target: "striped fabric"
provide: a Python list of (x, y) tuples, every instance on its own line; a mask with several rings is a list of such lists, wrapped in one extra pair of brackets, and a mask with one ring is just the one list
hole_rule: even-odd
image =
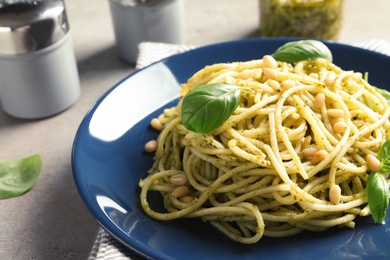
[(374, 39), (369, 41), (358, 43), (353, 45), (357, 47), (363, 48), (381, 53), (390, 56), (390, 43), (385, 40), (378, 39)]
[[(145, 258), (139, 255), (119, 242), (108, 233), (104, 229), (100, 228), (88, 260), (144, 260)], [(139, 45), (139, 57), (135, 68), (140, 69), (150, 64), (175, 54), (181, 53), (193, 49), (195, 46), (183, 45), (177, 45), (164, 43), (144, 42)], [(376, 39), (355, 44), (354, 46), (367, 49), (381, 53), (386, 55), (390, 55), (390, 43), (384, 40)]]
[(108, 233), (104, 229), (100, 228), (98, 232), (97, 237), (94, 244), (92, 249), (88, 260), (126, 260), (130, 259), (137, 260), (145, 259), (136, 253), (130, 250), (124, 245), (120, 243)]
[(187, 45), (178, 45), (165, 43), (147, 42), (143, 42), (139, 44), (139, 56), (136, 65), (136, 69), (140, 69), (148, 65), (158, 61), (164, 58), (193, 49), (195, 46)]

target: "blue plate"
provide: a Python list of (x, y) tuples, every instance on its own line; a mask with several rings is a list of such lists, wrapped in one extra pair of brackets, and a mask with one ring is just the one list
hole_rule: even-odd
[[(74, 141), (72, 160), (73, 174), (76, 185), (83, 200), (90, 211), (103, 228), (124, 244), (146, 257), (160, 259), (256, 259), (260, 258), (277, 259), (390, 259), (390, 210), (384, 224), (374, 224), (371, 217), (356, 220), (356, 229), (338, 228), (319, 233), (306, 232), (289, 238), (271, 238), (263, 237), (256, 245), (243, 245), (231, 241), (202, 221), (190, 219), (163, 222), (152, 219), (142, 212), (139, 202), (139, 180), (147, 175), (147, 170), (152, 166), (153, 156), (144, 152), (144, 144), (148, 141), (156, 138), (158, 133), (149, 128), (150, 119), (160, 114), (163, 108), (174, 105), (179, 95), (179, 84), (187, 81), (190, 76), (206, 65), (221, 62), (243, 61), (260, 58), (264, 55), (273, 53), (278, 47), (292, 39), (274, 39), (254, 39), (228, 42), (204, 47), (168, 58), (132, 74), (116, 85), (101, 98), (85, 117), (80, 126)], [(390, 88), (390, 57), (362, 49), (330, 42), (328, 44), (334, 56), (334, 62), (346, 70), (352, 69), (361, 72), (369, 72), (369, 79), (372, 84), (382, 88)]]

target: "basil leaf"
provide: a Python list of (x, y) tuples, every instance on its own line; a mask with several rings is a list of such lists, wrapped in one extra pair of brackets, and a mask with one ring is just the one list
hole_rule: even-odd
[(36, 154), (22, 159), (13, 159), (0, 161), (0, 199), (4, 199), (18, 196), (24, 193), (30, 189), (35, 183), (40, 173), (42, 164), (40, 155)]
[(374, 87), (376, 90), (377, 91), (384, 97), (389, 105), (390, 105), (390, 92), (384, 89), (379, 89), (381, 88)]
[(382, 168), (379, 173), (386, 174), (390, 173), (390, 139), (389, 139), (385, 141), (385, 142), (382, 146), (378, 154), (378, 158), (379, 160), (382, 164)]
[(191, 131), (202, 133), (208, 133), (214, 130), (225, 122), (229, 118), (240, 103), (240, 87), (223, 83), (214, 83), (199, 86), (190, 91), (183, 99), (181, 109), (181, 116), (184, 127)]
[[(390, 93), (389, 91), (385, 89), (381, 89), (375, 86), (372, 86), (377, 92), (383, 96), (389, 105), (390, 105)], [(365, 72), (363, 78), (367, 83), (368, 81), (368, 72)], [(372, 101), (368, 100), (365, 101), (365, 102), (370, 105), (373, 106), (374, 104)], [(376, 105), (374, 108), (374, 111), (377, 111)]]
[(381, 222), (385, 219), (386, 215), (386, 211), (389, 204), (389, 187), (384, 175), (376, 172), (372, 172), (369, 176), (367, 181), (366, 188), (368, 203), (371, 213), (373, 217), (376, 222)]
[(289, 42), (278, 48), (272, 55), (276, 60), (291, 63), (307, 60), (313, 60), (322, 58), (328, 60), (332, 62), (333, 59), (332, 54), (328, 47), (323, 43), (319, 41), (315, 40), (301, 40), (299, 41)]

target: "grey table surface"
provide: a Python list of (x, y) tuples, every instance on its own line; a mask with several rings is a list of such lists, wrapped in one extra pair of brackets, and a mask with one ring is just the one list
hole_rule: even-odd
[[(0, 110), (0, 159), (23, 157), (40, 152), (43, 162), (42, 172), (35, 186), (27, 193), (19, 197), (0, 201), (0, 259), (87, 259), (97, 234), (99, 226), (82, 202), (74, 184), (71, 168), (71, 152), (73, 140), (80, 122), (93, 104), (112, 86), (134, 70), (134, 66), (119, 59), (117, 55), (109, 8), (108, 0), (65, 0), (80, 77), (82, 94), (77, 103), (62, 113), (46, 119), (38, 120), (22, 120), (10, 117)], [(186, 44), (200, 46), (220, 42), (259, 36), (259, 23), (258, 0), (185, 0)], [(345, 16), (343, 29), (337, 42), (352, 44), (377, 39), (390, 40), (390, 0), (345, 0)]]

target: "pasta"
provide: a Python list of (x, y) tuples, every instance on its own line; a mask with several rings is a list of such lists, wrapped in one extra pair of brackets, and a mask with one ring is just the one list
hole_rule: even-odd
[[(389, 107), (385, 99), (364, 79), (362, 74), (352, 71), (345, 71), (331, 62), (321, 59), (294, 63), (276, 62), (271, 56), (267, 55), (257, 60), (209, 65), (194, 74), (180, 89), (183, 97), (199, 85), (221, 82), (239, 86), (251, 91), (241, 91), (240, 104), (229, 119), (211, 133), (205, 134), (188, 131), (182, 124), (180, 114), (182, 98), (177, 106), (166, 109), (158, 118), (163, 127), (157, 141), (155, 161), (146, 178), (140, 181), (141, 192), (140, 197), (142, 207), (149, 216), (159, 220), (170, 220), (178, 218), (201, 218), (237, 242), (248, 244), (257, 243), (262, 236), (277, 237), (292, 236), (305, 230), (322, 231), (337, 226), (354, 227), (354, 219), (358, 216), (367, 216), (371, 214), (367, 202), (365, 187), (368, 175), (366, 155), (376, 156), (383, 143), (390, 137)], [(148, 201), (148, 193), (153, 190), (162, 193), (166, 212), (159, 212), (151, 208)]]

